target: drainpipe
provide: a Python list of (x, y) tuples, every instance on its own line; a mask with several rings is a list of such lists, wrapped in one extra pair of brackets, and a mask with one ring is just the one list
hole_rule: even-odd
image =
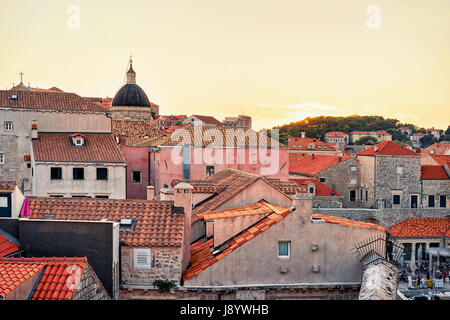
[(420, 208), (423, 208), (423, 180), (421, 180), (420, 183)]

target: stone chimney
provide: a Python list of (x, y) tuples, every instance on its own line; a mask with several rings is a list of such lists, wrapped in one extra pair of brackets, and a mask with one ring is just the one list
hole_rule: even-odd
[(33, 140), (37, 140), (38, 138), (38, 130), (36, 122), (35, 124), (34, 122), (31, 126), (31, 139)]
[(293, 206), (296, 210), (292, 213), (294, 214), (300, 218), (302, 222), (302, 225), (309, 224), (311, 220), (312, 214), (312, 204), (313, 194), (307, 193), (298, 193), (294, 196), (293, 201)]
[[(191, 235), (192, 195), (193, 187), (185, 182), (181, 182), (174, 187), (175, 191), (174, 200), (174, 206), (180, 208), (181, 206), (184, 210), (184, 223), (183, 246), (182, 271), (184, 271), (189, 264), (190, 260), (191, 253), (190, 251)], [(179, 214), (178, 212), (173, 214)]]
[(147, 185), (147, 200), (153, 200), (154, 198), (154, 188), (155, 190), (154, 186), (149, 185), (148, 187)]
[(167, 201), (173, 201), (174, 199), (174, 191), (168, 188), (169, 187), (165, 184), (163, 188), (159, 190), (160, 194), (160, 200)]
[(377, 152), (378, 150), (378, 144), (375, 144), (374, 148), (374, 152)]
[(306, 133), (307, 132), (301, 132), (301, 138), (303, 138), (304, 140)]

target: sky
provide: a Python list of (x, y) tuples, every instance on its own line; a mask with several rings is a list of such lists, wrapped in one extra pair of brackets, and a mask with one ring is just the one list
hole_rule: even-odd
[(151, 101), (159, 105), (161, 114), (196, 114), (213, 115), (219, 120), (242, 113), (252, 116), (254, 129), (268, 128), (316, 116), (380, 115), (420, 126), (446, 129), (450, 121), (450, 0), (424, 0), (310, 0), (121, 0), (0, 0), (0, 88), (4, 89), (20, 82), (19, 72), (24, 71), (23, 82), (34, 87), (47, 88), (54, 86), (68, 92), (74, 92), (82, 96), (112, 97), (124, 83), (129, 57), (131, 53), (137, 82), (145, 91)]

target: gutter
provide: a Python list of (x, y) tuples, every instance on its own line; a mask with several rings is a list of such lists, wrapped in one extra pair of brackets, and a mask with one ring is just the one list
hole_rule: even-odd
[(38, 285), (47, 267), (48, 266), (44, 266), (39, 275), (27, 299), (27, 300), (31, 300)]

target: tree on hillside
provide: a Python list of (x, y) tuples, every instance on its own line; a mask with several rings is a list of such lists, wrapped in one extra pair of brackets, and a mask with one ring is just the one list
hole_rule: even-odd
[(180, 120), (176, 122), (175, 125), (176, 126), (182, 126), (183, 124), (181, 120)]
[(450, 127), (449, 125), (446, 131), (445, 131), (443, 136), (438, 140), (440, 141), (450, 141)]
[(378, 144), (378, 140), (374, 137), (370, 136), (365, 136), (363, 137), (362, 137), (355, 142), (356, 145), (371, 145)]
[(421, 145), (423, 148), (427, 148), (428, 147), (438, 141), (437, 140), (432, 134), (431, 134), (429, 134), (424, 136), (419, 140)]

